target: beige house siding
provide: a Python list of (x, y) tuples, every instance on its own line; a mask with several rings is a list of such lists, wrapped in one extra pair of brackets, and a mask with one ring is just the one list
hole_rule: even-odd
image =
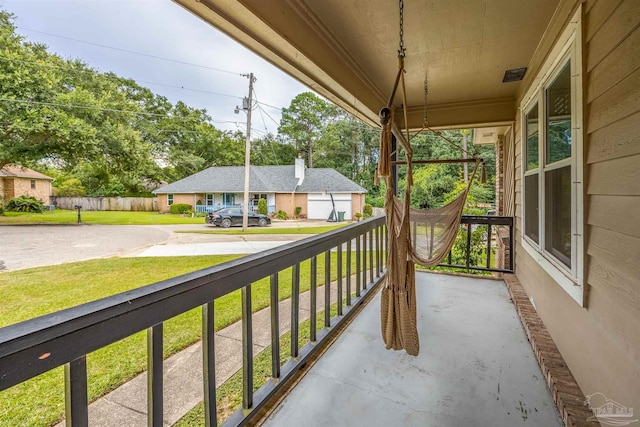
[[(585, 288), (588, 292), (583, 309), (522, 248), (522, 141), (520, 116), (515, 126), (516, 273), (582, 389), (585, 395), (599, 392), (627, 407), (640, 410), (640, 245), (640, 82), (640, 3), (636, 0), (589, 0), (583, 6), (583, 54), (584, 176), (585, 180), (584, 215), (585, 255)], [(558, 35), (547, 34), (553, 40)]]

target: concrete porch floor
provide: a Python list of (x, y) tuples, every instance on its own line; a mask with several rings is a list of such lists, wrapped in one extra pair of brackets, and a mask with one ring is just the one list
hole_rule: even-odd
[(503, 281), (423, 273), (417, 276), (418, 316), (421, 350), (417, 357), (408, 356), (404, 351), (385, 350), (380, 333), (380, 295), (376, 296), (310, 370), (300, 382), (265, 421), (266, 426), (503, 426), (563, 426)]

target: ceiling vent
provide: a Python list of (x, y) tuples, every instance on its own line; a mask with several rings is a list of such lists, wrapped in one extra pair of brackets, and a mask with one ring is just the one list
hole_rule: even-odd
[(526, 72), (527, 68), (525, 66), (524, 68), (520, 68), (508, 70), (505, 72), (504, 77), (502, 82), (504, 83), (517, 81), (521, 81), (523, 78)]

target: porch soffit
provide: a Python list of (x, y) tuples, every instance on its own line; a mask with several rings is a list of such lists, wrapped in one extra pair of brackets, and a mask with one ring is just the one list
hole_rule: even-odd
[[(507, 69), (527, 67), (535, 53), (540, 53), (540, 41), (562, 0), (451, 0), (444, 2), (426, 2), (418, 0), (405, 0), (404, 39), (407, 50), (405, 75), (411, 128), (420, 127), (422, 123), (424, 98), (423, 83), (426, 75), (428, 79), (429, 124), (434, 127), (449, 127), (512, 122), (516, 112), (516, 99), (520, 94), (522, 82), (502, 83), (502, 77)], [(385, 0), (288, 0), (275, 2), (260, 0), (223, 1), (219, 0), (174, 0), (189, 10), (322, 95), (369, 123), (377, 126), (377, 112), (386, 103), (397, 71), (398, 27), (397, 2)], [(394, 105), (399, 106), (402, 100), (398, 95)]]

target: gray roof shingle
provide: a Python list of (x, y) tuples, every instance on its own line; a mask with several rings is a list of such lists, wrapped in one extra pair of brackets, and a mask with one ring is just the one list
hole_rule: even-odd
[[(250, 166), (250, 192), (256, 193), (275, 192), (279, 193), (290, 192), (308, 193), (313, 192), (354, 193), (367, 193), (365, 189), (333, 169), (325, 168), (319, 168), (305, 169), (305, 177), (301, 186), (297, 187), (297, 182), (295, 178), (294, 165), (288, 166)], [(155, 194), (178, 193), (238, 193), (244, 191), (244, 166), (230, 166), (228, 167), (212, 167), (170, 184), (153, 191)]]

